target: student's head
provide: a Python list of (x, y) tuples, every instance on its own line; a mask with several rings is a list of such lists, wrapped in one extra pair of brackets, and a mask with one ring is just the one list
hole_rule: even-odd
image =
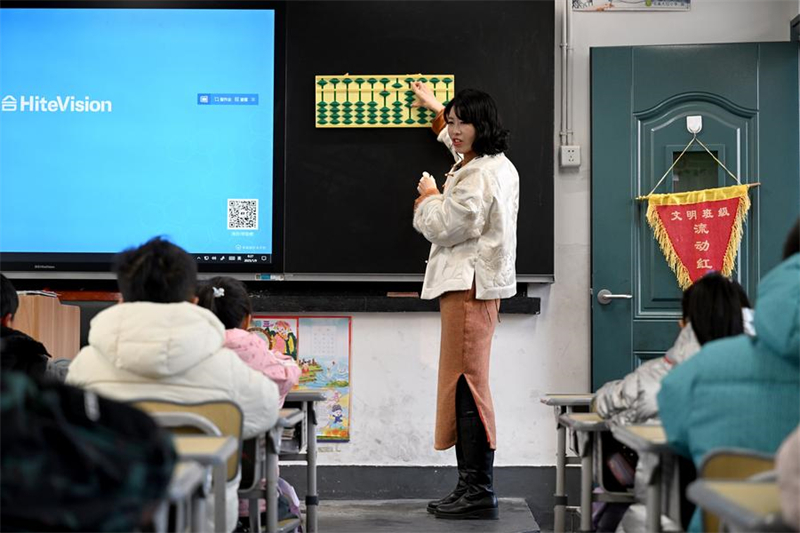
[(197, 266), (195, 260), (181, 248), (170, 242), (159, 237), (155, 237), (141, 246), (123, 251), (116, 258), (116, 270), (119, 288), (124, 302), (134, 302), (143, 301), (161, 303), (174, 303), (194, 300), (197, 274)]
[(251, 302), (245, 286), (241, 281), (228, 277), (215, 277), (200, 285), (197, 292), (198, 304), (212, 311), (220, 320), (227, 329), (242, 328), (252, 313)]
[(0, 318), (3, 326), (10, 327), (19, 305), (19, 300), (15, 289), (12, 283), (2, 274), (0, 274)]
[(737, 282), (730, 280), (719, 273), (715, 272), (706, 275), (698, 280), (684, 292), (682, 303), (684, 321), (689, 322), (698, 340), (701, 345), (716, 339), (737, 335), (744, 333), (744, 322), (742, 314), (742, 307), (750, 307), (750, 303), (744, 290)]
[(478, 156), (500, 154), (508, 149), (508, 138), (509, 132), (503, 128), (494, 100), (487, 93), (473, 89), (465, 89), (458, 92), (445, 108), (444, 116), (448, 125), (448, 133), (453, 141), (455, 150), (460, 153), (465, 155), (471, 152)]
[(785, 241), (783, 251), (783, 260), (787, 259), (800, 251), (800, 219), (798, 219), (792, 227)]

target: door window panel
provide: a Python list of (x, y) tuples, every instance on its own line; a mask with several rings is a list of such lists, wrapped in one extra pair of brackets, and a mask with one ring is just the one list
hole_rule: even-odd
[[(672, 188), (675, 193), (714, 188), (718, 186), (718, 167), (716, 162), (706, 151), (700, 152), (686, 152), (675, 165), (672, 172)], [(673, 153), (673, 162), (680, 156), (680, 152)], [(719, 157), (717, 152), (713, 151), (715, 157)]]

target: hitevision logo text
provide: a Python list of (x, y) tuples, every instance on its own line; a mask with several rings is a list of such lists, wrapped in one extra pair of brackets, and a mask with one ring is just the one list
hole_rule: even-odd
[(90, 113), (108, 113), (113, 111), (112, 101), (108, 100), (96, 100), (87, 96), (82, 99), (78, 99), (74, 96), (58, 96), (49, 99), (41, 96), (21, 96), (17, 98), (11, 95), (6, 95), (0, 103), (0, 108), (4, 112), (44, 112), (48, 113), (63, 112)]

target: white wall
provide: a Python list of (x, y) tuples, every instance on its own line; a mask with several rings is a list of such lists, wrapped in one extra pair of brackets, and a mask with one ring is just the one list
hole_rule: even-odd
[[(583, 167), (567, 173), (555, 168), (556, 283), (550, 286), (531, 286), (530, 293), (542, 298), (542, 314), (536, 317), (503, 315), (494, 340), (491, 375), (498, 429), (497, 465), (554, 465), (555, 443), (553, 412), (539, 404), (539, 397), (548, 391), (577, 392), (588, 390), (590, 361), (589, 272), (590, 255), (589, 185), (589, 46), (764, 41), (787, 41), (789, 22), (798, 13), (796, 0), (695, 0), (689, 13), (575, 13), (573, 18), (574, 44), (574, 141), (582, 146)], [(454, 453), (433, 451), (433, 435), (439, 332), (438, 314), (356, 314), (353, 323), (351, 442), (320, 446), (320, 464), (334, 465), (454, 465)], [(554, 143), (558, 144), (560, 74), (558, 47), (563, 0), (556, 0), (556, 40), (553, 51), (556, 58), (556, 109)]]

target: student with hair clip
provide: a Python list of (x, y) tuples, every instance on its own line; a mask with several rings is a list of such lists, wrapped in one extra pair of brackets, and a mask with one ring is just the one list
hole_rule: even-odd
[[(705, 275), (684, 291), (682, 299), (682, 318), (680, 322), (681, 329), (675, 342), (664, 356), (645, 362), (623, 378), (606, 383), (596, 392), (593, 403), (594, 409), (603, 419), (610, 419), (619, 424), (642, 424), (658, 420), (658, 407), (656, 399), (662, 380), (671, 370), (696, 354), (705, 344), (714, 340), (746, 333), (755, 334), (752, 325), (753, 316), (748, 297), (740, 284), (715, 272)], [(621, 519), (623, 531), (642, 531), (645, 527), (645, 514), (643, 505), (633, 505), (622, 517), (622, 511), (629, 506), (621, 504), (610, 504), (598, 516), (597, 531), (613, 531)], [(653, 458), (646, 455), (639, 457), (636, 463), (635, 483), (637, 499), (643, 502), (645, 495), (644, 491), (654, 466)], [(630, 476), (632, 472), (632, 459), (619, 452), (609, 454), (609, 466), (623, 485), (630, 486)]]
[[(299, 381), (301, 370), (293, 358), (270, 349), (266, 341), (258, 335), (247, 330), (250, 326), (252, 311), (252, 304), (245, 285), (240, 281), (230, 277), (215, 277), (200, 286), (197, 291), (198, 305), (212, 311), (225, 327), (225, 337), (224, 346), (233, 351), (251, 368), (271, 379), (279, 388), (279, 408), (283, 406), (287, 394)], [(292, 488), (292, 493), (287, 496), (281, 494), (279, 498), (279, 520), (292, 516), (300, 516), (299, 502), (295, 502), (296, 497)], [(246, 531), (248, 527), (241, 518), (249, 515), (249, 500), (240, 500), (238, 513), (240, 518), (236, 531)], [(266, 512), (266, 502), (260, 499), (259, 506), (261, 514)], [(284, 487), (289, 486), (284, 481)]]
[(301, 371), (293, 358), (270, 349), (266, 341), (256, 334), (247, 331), (250, 326), (252, 311), (252, 304), (245, 286), (242, 282), (230, 277), (215, 277), (199, 287), (197, 292), (198, 304), (213, 312), (225, 327), (225, 347), (231, 349), (250, 367), (262, 373), (278, 385), (280, 394), (279, 407), (283, 406), (286, 396), (291, 389), (298, 384)]
[(427, 509), (438, 518), (457, 519), (471, 518), (494, 519), (499, 517), (496, 497), (493, 488), (493, 466), (496, 437), (494, 409), (489, 388), (489, 362), (492, 337), (497, 323), (500, 299), (516, 294), (516, 230), (519, 199), (519, 178), (516, 168), (503, 153), (507, 148), (508, 131), (502, 127), (495, 103), (487, 93), (471, 89), (462, 90), (444, 107), (424, 83), (414, 82), (410, 86), (418, 100), (412, 105), (424, 107), (437, 114), (432, 127), (438, 138), (453, 154), (455, 161), (440, 192), (433, 178), (425, 172), (416, 187), (420, 197), (415, 201), (413, 225), (431, 244), (422, 293), (422, 299), (439, 298), (442, 327), (438, 382), (435, 441), (434, 448), (442, 451), (455, 445), (459, 476), (456, 488), (444, 498), (429, 502)]
[(622, 379), (608, 382), (597, 391), (594, 398), (595, 409), (602, 418), (610, 419), (619, 424), (641, 424), (658, 417), (657, 395), (661, 380), (671, 369), (692, 357), (702, 346), (711, 341), (744, 333), (754, 334), (752, 323), (753, 316), (748, 297), (740, 284), (714, 271), (704, 276), (684, 291), (682, 299), (682, 318), (680, 322), (681, 330), (675, 342), (664, 356), (644, 363)]
[[(759, 284), (754, 318), (755, 336), (741, 335), (708, 343), (690, 360), (676, 368), (663, 378), (657, 397), (660, 416), (669, 444), (677, 453), (690, 458), (698, 468), (705, 455), (716, 448), (740, 448), (774, 454), (783, 440), (800, 422), (800, 289), (800, 257), (798, 241), (798, 225), (794, 224), (784, 247), (784, 260), (762, 278)], [(687, 531), (702, 531), (700, 513), (696, 511)]]

